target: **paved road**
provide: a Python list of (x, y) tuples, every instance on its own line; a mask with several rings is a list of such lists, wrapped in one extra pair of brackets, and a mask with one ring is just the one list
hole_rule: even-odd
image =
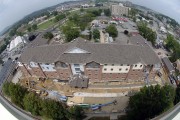
[(2, 65), (2, 68), (0, 72), (0, 90), (2, 86), (2, 84), (3, 84), (5, 80), (7, 80), (10, 75), (14, 70), (16, 66), (16, 63), (10, 59), (10, 61), (9, 59), (6, 63), (5, 62), (3, 67)]

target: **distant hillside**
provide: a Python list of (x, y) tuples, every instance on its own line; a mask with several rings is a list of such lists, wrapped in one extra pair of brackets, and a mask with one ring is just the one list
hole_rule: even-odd
[(87, 0), (71, 0), (73, 1), (69, 1), (61, 3), (60, 3), (56, 5), (42, 9), (34, 12), (26, 16), (22, 19), (12, 25), (11, 25), (7, 27), (2, 31), (1, 30), (0, 35), (2, 35), (9, 31), (11, 29), (15, 29), (19, 27), (20, 27), (20, 25), (27, 23), (32, 20), (34, 19), (32, 18), (36, 18), (42, 15), (44, 15), (48, 13), (50, 12), (48, 11), (52, 11), (57, 7), (61, 5), (69, 4), (70, 3), (74, 3), (80, 1), (89, 1)]

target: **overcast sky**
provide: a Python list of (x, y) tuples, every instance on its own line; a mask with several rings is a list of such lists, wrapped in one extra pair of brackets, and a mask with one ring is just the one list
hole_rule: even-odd
[[(23, 18), (24, 16), (29, 14), (33, 12), (46, 7), (51, 6), (64, 1), (69, 1), (67, 0), (0, 0), (0, 31), (1, 31), (6, 27)], [(152, 9), (169, 16), (175, 19), (179, 22), (180, 22), (180, 0), (128, 0), (137, 4), (145, 6)]]
[(164, 14), (170, 17), (175, 19), (176, 21), (180, 23), (180, 0), (130, 0), (128, 1), (132, 1), (132, 2), (140, 5), (145, 6), (151, 9)]
[(69, 1), (67, 0), (0, 0), (0, 31), (1, 31), (6, 27), (10, 25), (11, 25), (17, 21), (21, 19), (25, 16), (33, 12), (50, 6), (55, 5), (64, 1)]

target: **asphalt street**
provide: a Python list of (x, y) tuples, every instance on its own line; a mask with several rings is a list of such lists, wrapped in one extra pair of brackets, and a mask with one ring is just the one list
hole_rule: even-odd
[(7, 81), (7, 79), (12, 72), (14, 71), (16, 64), (15, 62), (10, 59), (5, 63), (4, 62), (4, 66), (3, 64), (1, 71), (0, 72), (0, 90), (2, 86), (2, 84), (3, 84), (6, 79)]

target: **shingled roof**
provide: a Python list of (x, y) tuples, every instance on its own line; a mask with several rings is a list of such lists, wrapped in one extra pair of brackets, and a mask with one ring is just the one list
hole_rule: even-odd
[(140, 35), (139, 34), (135, 36), (131, 36), (129, 39), (129, 43), (133, 45), (145, 46), (149, 46), (152, 47), (152, 45), (150, 41), (148, 41)]
[[(140, 62), (146, 64), (155, 64), (160, 63), (160, 61), (158, 57), (155, 53), (151, 48), (146, 46), (130, 45), (122, 45), (113, 43), (109, 44), (104, 44), (91, 42), (83, 39), (82, 38), (78, 38), (73, 41), (72, 42), (59, 45), (46, 45), (29, 48), (26, 49), (22, 54), (20, 58), (20, 62), (24, 63), (28, 63), (31, 61), (39, 63), (53, 63), (59, 61), (67, 63), (88, 63), (94, 61), (103, 64), (132, 64), (138, 63)], [(88, 52), (86, 53), (69, 53), (65, 52), (67, 51), (73, 48), (78, 48)]]

